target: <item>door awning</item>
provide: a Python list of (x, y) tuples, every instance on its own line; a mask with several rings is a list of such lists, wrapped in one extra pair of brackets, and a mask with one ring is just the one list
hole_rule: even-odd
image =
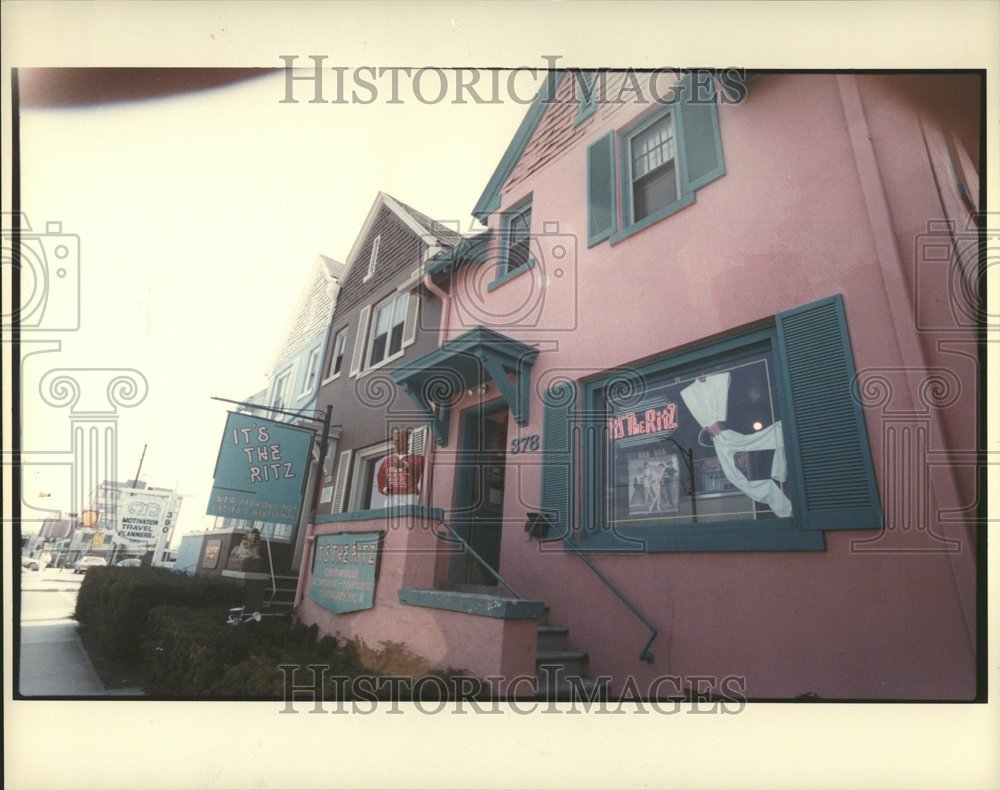
[(406, 392), (431, 425), (439, 446), (447, 446), (450, 409), (465, 391), (490, 381), (495, 382), (519, 426), (528, 424), (531, 387), (531, 369), (538, 354), (537, 349), (485, 327), (479, 326), (445, 343), (440, 347), (393, 370), (391, 376), (398, 386)]

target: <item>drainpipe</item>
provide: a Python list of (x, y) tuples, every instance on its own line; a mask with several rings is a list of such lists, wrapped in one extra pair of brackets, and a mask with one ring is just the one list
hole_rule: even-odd
[[(443, 345), (447, 339), (450, 320), (450, 293), (434, 283), (430, 274), (424, 274), (423, 285), (428, 291), (439, 299), (442, 305), (442, 314), (439, 335), (439, 346)], [(431, 429), (428, 446), (426, 466), (431, 472), (425, 479), (424, 489), (421, 496), (424, 506), (431, 507), (433, 500), (433, 482), (435, 473), (433, 461), (436, 445), (436, 440)]]

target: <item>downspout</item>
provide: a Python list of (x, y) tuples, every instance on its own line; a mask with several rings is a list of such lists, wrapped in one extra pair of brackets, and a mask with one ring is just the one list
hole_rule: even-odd
[[(442, 314), (439, 335), (439, 347), (447, 340), (450, 321), (450, 292), (443, 289), (434, 283), (430, 273), (425, 273), (423, 280), (423, 285), (430, 293), (438, 298), (442, 306)], [(431, 429), (428, 439), (426, 467), (431, 473), (427, 476), (421, 496), (422, 504), (428, 507), (432, 506), (433, 498), (433, 484), (435, 472), (433, 461), (436, 447), (436, 440)]]

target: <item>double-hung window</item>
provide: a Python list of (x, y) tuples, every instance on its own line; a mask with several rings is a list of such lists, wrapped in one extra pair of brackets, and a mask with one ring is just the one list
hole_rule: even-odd
[(275, 408), (283, 408), (288, 400), (288, 392), (291, 382), (291, 370), (287, 369), (276, 378), (272, 392), (271, 406)]
[(631, 222), (637, 222), (673, 203), (678, 199), (678, 192), (675, 131), (672, 112), (667, 112), (632, 134), (628, 139), (628, 186), (631, 199)]
[(499, 265), (496, 278), (488, 287), (492, 289), (506, 282), (531, 267), (533, 263), (531, 252), (531, 222), (532, 208), (531, 199), (523, 200), (502, 216), (501, 252)]
[(715, 89), (711, 74), (693, 72), (679, 81), (669, 103), (656, 106), (624, 128), (606, 134), (592, 143), (587, 149), (588, 245), (593, 246), (607, 240), (616, 243), (694, 203), (696, 191), (725, 174)]
[[(597, 551), (720, 551), (824, 549), (824, 530), (880, 528), (881, 513), (862, 412), (853, 394), (854, 368), (841, 297), (833, 297), (776, 315), (772, 324), (637, 364), (630, 364), (544, 395), (542, 506), (557, 529), (553, 537), (577, 537), (581, 546)], [(576, 497), (577, 462), (583, 465)]]
[(321, 346), (311, 349), (306, 366), (306, 377), (302, 391), (301, 396), (305, 396), (311, 394), (316, 381), (320, 362)]
[(402, 350), (409, 292), (401, 292), (376, 307), (374, 311), (368, 366), (370, 367), (396, 355)]
[(343, 366), (347, 337), (347, 327), (339, 331), (334, 338), (332, 354), (330, 364), (329, 379), (339, 375)]

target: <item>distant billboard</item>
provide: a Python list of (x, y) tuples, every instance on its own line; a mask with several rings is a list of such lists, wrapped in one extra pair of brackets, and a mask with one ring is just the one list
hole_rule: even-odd
[(149, 545), (159, 542), (162, 535), (170, 534), (176, 517), (173, 492), (160, 493), (136, 488), (138, 489), (120, 489), (119, 494), (119, 513), (115, 528), (116, 541), (120, 543)]
[(314, 431), (230, 411), (220, 449), (207, 511), (209, 515), (285, 524), (297, 524), (300, 518), (306, 484)]

